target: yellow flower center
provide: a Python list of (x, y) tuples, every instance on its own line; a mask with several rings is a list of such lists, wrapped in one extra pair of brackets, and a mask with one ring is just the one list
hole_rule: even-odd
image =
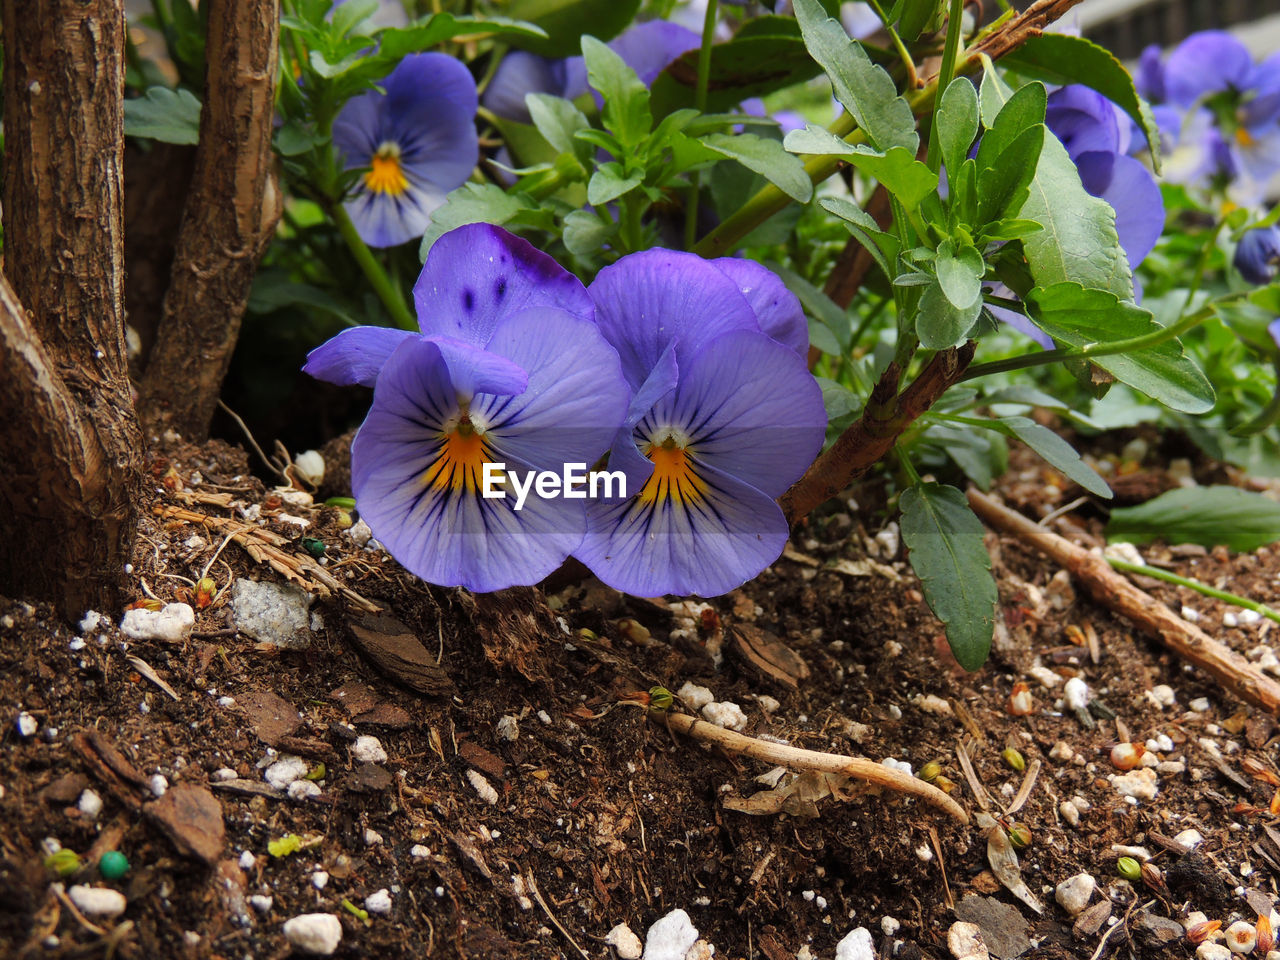
[(424, 482), (442, 490), (450, 488), (456, 491), (464, 490), (473, 493), (481, 486), (484, 465), (489, 459), (487, 447), (482, 436), (469, 421), (464, 420), (454, 429), (443, 434), (443, 447), (439, 456), (424, 475)]
[(1245, 148), (1253, 147), (1257, 144), (1256, 140), (1244, 126), (1237, 126), (1235, 133), (1235, 138), (1239, 146)]
[(706, 482), (696, 474), (687, 449), (673, 437), (669, 436), (661, 444), (651, 442), (645, 452), (654, 465), (654, 471), (639, 494), (639, 501), (645, 504), (662, 503), (670, 499), (682, 504), (700, 502), (707, 488)]
[(370, 169), (364, 176), (364, 184), (369, 191), (376, 194), (387, 194), (395, 197), (404, 193), (409, 187), (408, 181), (401, 167), (399, 145), (388, 142), (379, 146), (370, 163)]

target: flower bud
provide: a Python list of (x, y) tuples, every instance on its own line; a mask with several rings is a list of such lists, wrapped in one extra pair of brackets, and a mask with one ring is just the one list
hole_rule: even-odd
[(1186, 939), (1193, 944), (1199, 944), (1206, 941), (1221, 928), (1221, 922), (1217, 920), (1196, 922), (1186, 929)]
[(651, 709), (662, 710), (669, 710), (674, 702), (674, 698), (670, 691), (663, 687), (659, 686), (655, 686), (649, 689), (649, 704)]
[(81, 866), (81, 862), (75, 851), (66, 848), (62, 848), (45, 858), (44, 863), (45, 867), (55, 872), (58, 876), (67, 877), (77, 872)]
[(1011, 845), (1017, 850), (1021, 850), (1027, 848), (1032, 843), (1032, 835), (1030, 829), (1024, 824), (1018, 823), (1010, 826), (1007, 832)]
[(1269, 917), (1264, 915), (1259, 915), (1256, 925), (1256, 948), (1259, 953), (1264, 955), (1274, 948), (1276, 941), (1272, 928)]
[(216, 598), (218, 590), (216, 582), (211, 578), (205, 577), (197, 581), (195, 593), (195, 605), (197, 609), (204, 609), (211, 605)]
[(922, 766), (917, 774), (919, 778), (927, 782), (933, 783), (937, 780), (942, 771), (942, 767), (940, 763), (936, 761), (929, 761)]
[(1155, 890), (1162, 890), (1165, 886), (1163, 876), (1159, 868), (1154, 864), (1150, 862), (1143, 862), (1140, 866), (1140, 876), (1145, 885)]
[(1270, 283), (1280, 270), (1280, 227), (1274, 226), (1252, 230), (1244, 234), (1236, 248), (1233, 260), (1234, 265), (1244, 279), (1251, 283), (1261, 285)]

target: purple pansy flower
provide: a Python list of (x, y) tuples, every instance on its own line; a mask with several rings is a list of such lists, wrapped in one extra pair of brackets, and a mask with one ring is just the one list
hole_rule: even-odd
[(362, 239), (372, 247), (391, 247), (422, 236), (433, 210), (442, 204), (446, 195), (466, 181), (478, 159), (478, 135), (473, 121), (477, 106), (476, 87), (469, 71), (458, 59), (437, 52), (408, 55), (382, 83), (386, 93), (370, 91), (352, 98), (337, 115), (332, 139), (348, 169), (368, 167), (356, 186), (354, 195), (344, 205)]
[(617, 348), (634, 399), (611, 449), (609, 468), (626, 473), (629, 498), (588, 504), (588, 534), (575, 554), (606, 584), (635, 595), (683, 594), (720, 595), (740, 585), (778, 557), (788, 537), (787, 521), (775, 500), (806, 468), (821, 446), (827, 421), (820, 392), (801, 355), (807, 343), (802, 310), (775, 275), (753, 262), (738, 260), (705, 261), (691, 254), (656, 249), (630, 255), (601, 271), (590, 288), (602, 334)]
[(1234, 254), (1233, 263), (1243, 278), (1251, 283), (1261, 285), (1270, 283), (1280, 272), (1280, 227), (1273, 225), (1269, 227), (1249, 231), (1242, 236)]
[(562, 472), (566, 464), (593, 464), (607, 449), (626, 413), (629, 394), (616, 353), (595, 325), (591, 301), (580, 282), (526, 242), (493, 225), (472, 224), (447, 233), (433, 245), (414, 291), (422, 333), (367, 327), (349, 329), (310, 353), (304, 371), (338, 384), (360, 383), (374, 387), (373, 406), (352, 443), (352, 487), (361, 513), (376, 536), (406, 569), (429, 582), (481, 591), (534, 583), (551, 573), (579, 546), (586, 528), (584, 500), (531, 494), (521, 501), (509, 494), (504, 498), (484, 497), (486, 464), (505, 463), (506, 477), (540, 471)]

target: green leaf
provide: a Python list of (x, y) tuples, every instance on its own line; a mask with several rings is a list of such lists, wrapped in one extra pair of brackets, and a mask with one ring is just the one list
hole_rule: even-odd
[(939, 0), (906, 0), (902, 5), (902, 12), (898, 25), (898, 29), (903, 39), (909, 42), (915, 41), (925, 29), (929, 27), (939, 10)]
[(589, 256), (599, 253), (600, 249), (617, 231), (617, 225), (611, 221), (602, 220), (600, 216), (584, 210), (575, 210), (565, 216), (563, 237), (566, 248), (576, 256)]
[(829, 422), (833, 422), (857, 412), (862, 408), (862, 401), (854, 392), (842, 384), (823, 377), (814, 377), (822, 391), (823, 400)]
[(985, 225), (979, 230), (978, 239), (983, 242), (998, 241), (1006, 241), (1020, 239), (1043, 230), (1043, 226), (1035, 221), (1015, 218), (996, 221)]
[(908, 210), (914, 210), (926, 196), (937, 190), (938, 176), (903, 147), (894, 147), (884, 154), (866, 146), (849, 144), (822, 128), (807, 123), (805, 130), (793, 130), (786, 135), (784, 146), (789, 152), (816, 155), (838, 156), (846, 160), (881, 183), (901, 201)]
[(419, 252), (420, 259), (424, 260), (435, 241), (446, 232), (466, 224), (482, 222), (500, 225), (524, 218), (533, 213), (541, 213), (535, 201), (520, 193), (508, 193), (495, 184), (468, 183), (451, 192), (442, 206), (433, 211), (430, 223), (422, 239)]
[(947, 239), (938, 246), (935, 261), (936, 276), (941, 290), (953, 307), (959, 310), (967, 310), (971, 308), (975, 300), (980, 300), (982, 279), (985, 272), (985, 264), (980, 252), (974, 246)]
[(1047, 129), (1043, 124), (1037, 124), (1025, 130), (995, 158), (993, 166), (980, 169), (977, 188), (978, 205), (977, 218), (980, 225), (1015, 214), (1023, 208), (1029, 195), (1030, 184), (1036, 174), (1037, 161), (1042, 150)]
[(989, 129), (993, 126), (1001, 109), (1013, 95), (1014, 91), (999, 75), (989, 57), (984, 53), (979, 55), (983, 68), (983, 76), (980, 86), (979, 94), (981, 118), (983, 126)]
[(648, 90), (622, 58), (605, 44), (592, 36), (582, 36), (582, 51), (587, 67), (589, 84), (604, 97), (603, 119), (605, 127), (614, 134), (624, 147), (635, 147), (648, 135), (653, 125)]
[(843, 350), (833, 331), (817, 319), (810, 317), (808, 321), (809, 339), (811, 345), (823, 353), (832, 356), (839, 356), (843, 355)]
[(898, 239), (880, 229), (873, 217), (848, 199), (841, 197), (821, 197), (818, 201), (819, 206), (845, 221), (846, 227), (876, 261), (887, 278), (891, 281), (898, 273), (891, 265), (896, 262), (899, 251)]
[(1028, 418), (1019, 416), (1001, 418), (998, 422), (1007, 427), (1011, 432), (1052, 466), (1093, 494), (1109, 499), (1114, 495), (1105, 480), (1091, 467), (1084, 462), (1074, 448), (1056, 433)]
[(1085, 192), (1074, 164), (1058, 139), (1047, 130), (1027, 199), (1020, 211), (1009, 212), (1040, 223), (1044, 229), (1023, 239), (1023, 248), (1036, 283), (1044, 288), (1063, 281), (1073, 281), (1084, 286), (1109, 291), (1125, 301), (1133, 298), (1133, 285), (1129, 266), (1115, 229), (1115, 214), (1108, 203)]
[(510, 41), (513, 45), (549, 58), (572, 57), (580, 52), (581, 40), (588, 35), (605, 42), (616, 36), (632, 22), (640, 6), (640, 0), (513, 0), (504, 10), (509, 18), (535, 24), (546, 32), (546, 39), (514, 37)]
[(953, 180), (964, 162), (978, 132), (979, 112), (977, 92), (969, 78), (961, 76), (953, 79), (943, 94), (936, 117), (935, 135), (940, 139), (943, 159), (949, 175)]
[(541, 93), (528, 93), (525, 100), (532, 122), (546, 141), (557, 151), (574, 155), (584, 164), (590, 157), (590, 150), (588, 145), (574, 138), (577, 131), (588, 128), (590, 124), (585, 115), (569, 100)]
[[(1147, 335), (1161, 329), (1150, 312), (1103, 290), (1086, 288), (1075, 282), (1061, 282), (1048, 287), (1036, 287), (1025, 298), (1032, 321), (1056, 340), (1077, 348)], [(1186, 356), (1177, 340), (1169, 340), (1156, 346), (1129, 353), (1090, 357), (1089, 361), (1123, 382), (1175, 410), (1195, 414), (1206, 412), (1214, 406), (1214, 391), (1208, 380), (1192, 360)]]
[(795, 0), (794, 9), (808, 50), (830, 78), (836, 97), (866, 134), (871, 145), (884, 152), (896, 146), (903, 147), (914, 157), (919, 145), (914, 116), (909, 105), (898, 93), (894, 82), (887, 71), (873, 63), (860, 45), (850, 39), (838, 21), (830, 18), (818, 0)]
[(408, 55), (430, 49), (457, 36), (483, 34), (500, 35), (512, 42), (524, 38), (534, 41), (547, 38), (546, 32), (537, 25), (508, 17), (487, 17), (457, 16), (447, 13), (439, 13), (405, 27), (385, 29), (378, 32), (378, 59), (386, 61), (389, 68)]
[(1121, 107), (1143, 131), (1150, 148), (1155, 169), (1159, 174), (1161, 163), (1159, 129), (1148, 105), (1137, 93), (1132, 77), (1115, 56), (1099, 45), (1085, 38), (1058, 33), (1046, 33), (1030, 37), (1021, 46), (1002, 57), (1002, 64), (1026, 76), (1059, 85), (1082, 84), (1093, 89)]
[(982, 299), (980, 295), (967, 307), (955, 307), (943, 291), (940, 282), (934, 282), (925, 287), (921, 296), (916, 317), (916, 332), (922, 347), (932, 350), (940, 350), (963, 343), (981, 313)]
[(640, 185), (644, 177), (637, 175), (623, 177), (621, 165), (615, 162), (609, 162), (599, 166), (588, 183), (587, 199), (592, 205), (599, 206), (612, 202)]
[(276, 131), (273, 145), (276, 152), (280, 155), (286, 157), (296, 156), (307, 152), (324, 143), (326, 139), (311, 128), (304, 126), (296, 121), (289, 121), (279, 127)]
[(1028, 129), (1045, 122), (1047, 95), (1043, 84), (1033, 83), (1020, 88), (1004, 103), (995, 119), (983, 135), (976, 157), (977, 164), (980, 170), (995, 166), (997, 157)]
[(900, 502), (902, 512), (901, 532), (912, 567), (921, 580), (926, 599), (936, 616), (945, 624), (949, 645), (958, 662), (967, 670), (977, 670), (986, 661), (993, 633), (997, 589), (990, 571), (991, 561), (984, 544), (984, 528), (958, 489), (933, 483), (917, 483), (903, 492)]
[[(708, 77), (707, 110), (714, 112), (727, 111), (737, 106), (743, 99), (765, 96), (816, 76), (821, 69), (808, 52), (792, 18), (764, 17), (768, 21), (786, 20), (795, 29), (791, 35), (767, 35), (747, 34), (746, 27), (730, 42), (715, 44), (712, 48)], [(698, 53), (692, 50), (673, 60), (654, 80), (651, 88), (654, 115), (661, 117), (677, 109), (693, 107), (695, 103)]]
[(803, 163), (795, 156), (787, 152), (778, 141), (751, 134), (743, 133), (738, 135), (710, 134), (700, 140), (702, 145), (720, 155), (737, 161), (750, 170), (764, 177), (797, 202), (806, 203), (812, 195), (812, 183)]
[(351, 32), (353, 28), (360, 24), (374, 14), (379, 8), (379, 0), (348, 0), (332, 8), (331, 25), (334, 32), (339, 35), (345, 35)]
[(1194, 543), (1209, 547), (1222, 544), (1237, 552), (1249, 552), (1280, 540), (1280, 504), (1260, 494), (1225, 485), (1175, 489), (1137, 506), (1113, 509), (1106, 530), (1108, 541), (1143, 544), (1159, 539), (1171, 544)]
[(198, 143), (201, 103), (193, 94), (182, 88), (150, 87), (142, 98), (126, 100), (124, 104), (124, 133), (129, 136), (148, 138), (168, 143), (194, 145)]

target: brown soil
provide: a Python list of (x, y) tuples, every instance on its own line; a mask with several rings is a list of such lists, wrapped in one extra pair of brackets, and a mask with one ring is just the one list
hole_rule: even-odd
[[(590, 579), (491, 599), (422, 586), (381, 553), (357, 549), (334, 511), (282, 503), (251, 476), (242, 452), (217, 442), (156, 461), (156, 514), (146, 518), (131, 578), (139, 599), (192, 600), (189, 587), (233, 530), (158, 515), (173, 507), (227, 520), (256, 503), (285, 556), (308, 560), (302, 536), (323, 540), (328, 573), (402, 622), (430, 654), (415, 667), (373, 662), (350, 628), (365, 616), (349, 596), (320, 599), (322, 623), (307, 651), (281, 650), (238, 634), (229, 624), (232, 580), (283, 581), (281, 573), (228, 542), (209, 570), (221, 590), (186, 642), (125, 641), (116, 610), (82, 636), (44, 608), (0, 600), (0, 956), (281, 957), (290, 952), (281, 924), (298, 913), (335, 912), (345, 929), (338, 957), (612, 958), (604, 936), (622, 922), (640, 936), (661, 916), (680, 907), (722, 958), (829, 958), (852, 928), (869, 927), (882, 957), (944, 957), (956, 912), (981, 924), (996, 957), (1192, 956), (1194, 947), (1158, 921), (1199, 910), (1216, 920), (1257, 919), (1242, 891), (1275, 896), (1280, 836), (1272, 813), (1276, 723), (1231, 699), (1110, 614), (1083, 599), (1028, 546), (990, 538), (1001, 587), (1002, 623), (990, 662), (976, 675), (959, 670), (892, 535), (877, 542), (882, 491), (857, 489), (859, 512), (829, 512), (802, 531), (786, 556), (744, 589), (701, 606), (623, 598)], [(938, 764), (969, 812), (979, 809), (956, 755), (967, 742), (978, 777), (1001, 811), (1024, 779), (1001, 755), (1009, 747), (1043, 768), (1017, 820), (1032, 831), (1019, 868), (1043, 915), (1011, 897), (989, 870), (985, 835), (921, 803), (834, 786), (838, 796), (792, 796), (783, 812), (759, 817), (726, 809), (725, 800), (755, 794), (764, 764), (714, 753), (666, 729), (640, 706), (653, 685), (676, 691), (688, 680), (743, 708), (749, 732), (828, 752)], [(1280, 556), (1152, 548), (1149, 560), (1265, 602), (1280, 602)], [(78, 917), (55, 892), (43, 845), (49, 837), (90, 861), (61, 882), (111, 886), (128, 896), (127, 912), (113, 920)], [(1156, 799), (1128, 804), (1107, 779), (1113, 742), (1170, 738)], [(1244, 654), (1271, 643), (1269, 621), (1224, 628), (1225, 604), (1156, 583), (1143, 583), (1169, 604), (1197, 609), (1203, 629)], [(1021, 456), (998, 490), (1009, 502), (1040, 516), (1075, 497), (1050, 471)], [(262, 764), (273, 753), (302, 755), (322, 786), (319, 798), (298, 801), (264, 791)], [(1079, 925), (1054, 900), (1054, 885), (1081, 871), (1094, 875), (1116, 925), (1091, 912)], [(1038, 662), (1060, 678), (1082, 676), (1104, 707), (1091, 730), (1030, 672)], [(1129, 884), (1117, 875), (1115, 843), (1148, 847), (1164, 885)], [(781, 654), (760, 668), (733, 638), (741, 626), (753, 644), (781, 641), (807, 665), (808, 677)], [(1102, 515), (1087, 505), (1056, 525), (1098, 542)], [(123, 880), (102, 881), (95, 860), (108, 848), (124, 852), (133, 866)], [(364, 765), (351, 752), (356, 734), (378, 736), (389, 759)], [(1195, 854), (1170, 851), (1165, 839), (1193, 827), (1206, 838)], [(1036, 709), (1013, 717), (1007, 703), (1017, 681), (1029, 682)], [(390, 915), (356, 916), (370, 893), (390, 891)], [(877, 560), (862, 577), (831, 570), (836, 560)], [(105, 801), (96, 818), (76, 808), (85, 787)], [(1059, 806), (1078, 795), (1089, 803), (1073, 828)], [(1173, 687), (1177, 705), (1161, 708), (1148, 694), (1159, 683)], [(291, 834), (302, 849), (273, 857), (267, 845)], [(1166, 486), (1164, 471), (1153, 466), (1130, 485)], [(171, 784), (160, 802), (146, 784), (158, 772)], [(128, 657), (136, 657), (178, 696), (173, 700)], [(39, 727), (22, 737), (16, 718), (25, 710)], [(498, 733), (502, 717), (516, 718), (517, 739)], [(255, 894), (272, 898), (265, 913), (247, 902)], [(279, 514), (310, 520), (305, 531)]]

